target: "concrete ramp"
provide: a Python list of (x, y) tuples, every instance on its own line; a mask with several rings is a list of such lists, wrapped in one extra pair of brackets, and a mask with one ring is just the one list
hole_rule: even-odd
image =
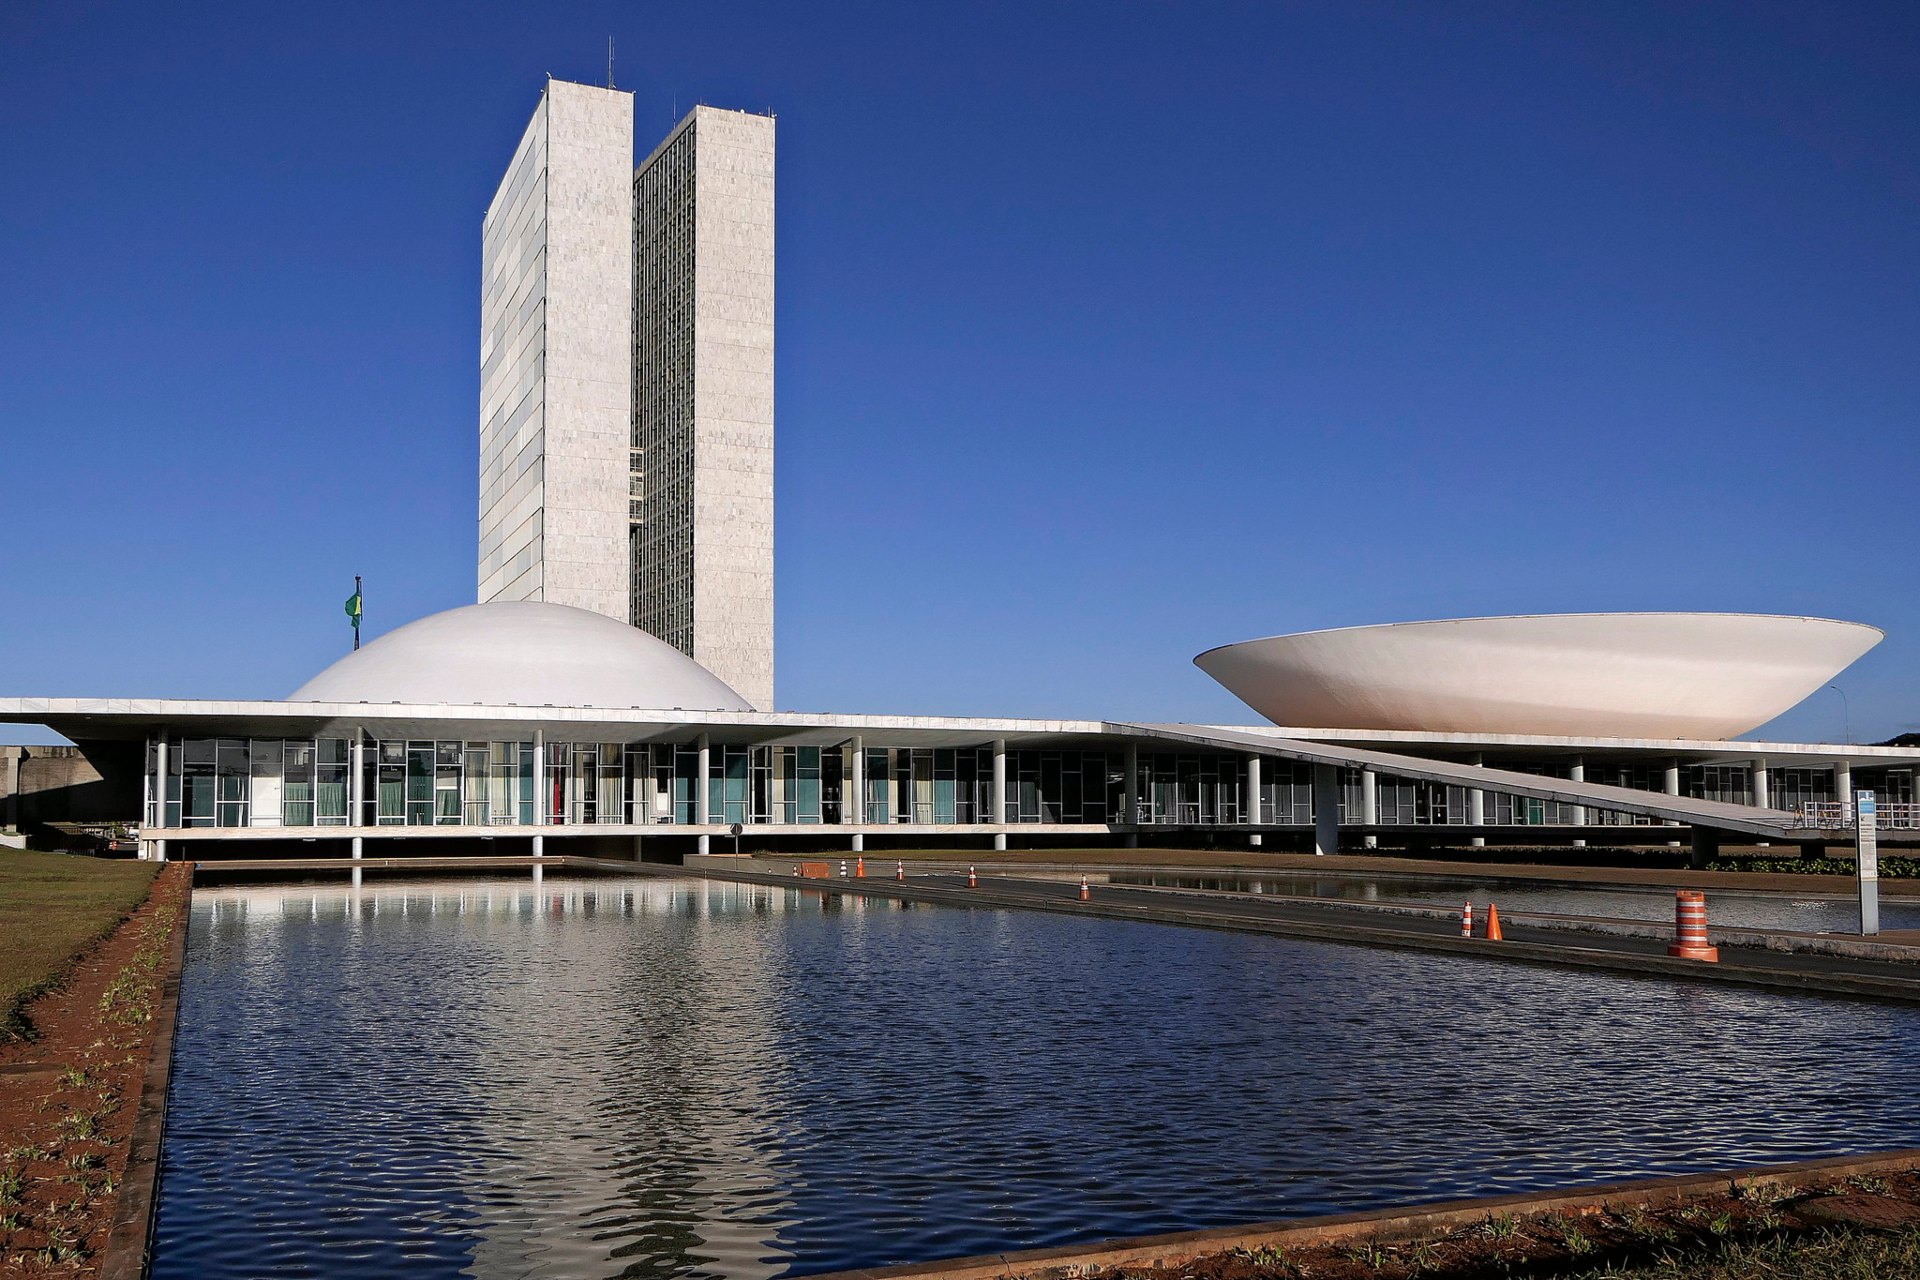
[(1106, 729), (1114, 735), (1182, 746), (1247, 752), (1329, 766), (1371, 769), (1381, 774), (1649, 817), (1700, 828), (1786, 842), (1800, 840), (1851, 841), (1851, 831), (1822, 831), (1801, 827), (1799, 816), (1791, 812), (1550, 777), (1356, 747), (1243, 731), (1180, 725), (1107, 722)]

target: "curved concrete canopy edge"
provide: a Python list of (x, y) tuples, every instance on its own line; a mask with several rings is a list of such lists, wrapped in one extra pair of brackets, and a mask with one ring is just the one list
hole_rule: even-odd
[(1326, 728), (1725, 740), (1762, 725), (1816, 691), (1882, 639), (1885, 632), (1866, 624), (1794, 615), (1646, 612), (1516, 615), (1344, 627), (1254, 639), (1209, 649), (1194, 658), (1195, 664), (1276, 725)]

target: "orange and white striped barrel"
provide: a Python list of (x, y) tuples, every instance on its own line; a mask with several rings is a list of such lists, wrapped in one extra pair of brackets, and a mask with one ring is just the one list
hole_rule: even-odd
[(968, 875), (968, 887), (971, 888), (977, 887), (978, 882), (976, 869), (970, 865)]
[(1090, 889), (1088, 877), (1083, 875), (1080, 887), (1080, 899), (1085, 901), (1090, 899)]
[(1464, 903), (1461, 919), (1461, 937), (1470, 939), (1473, 935), (1473, 908), (1470, 900)]
[(1673, 957), (1708, 962), (1718, 962), (1718, 949), (1709, 944), (1705, 893), (1692, 890), (1679, 890), (1676, 894), (1676, 916), (1675, 939), (1668, 949), (1668, 954)]

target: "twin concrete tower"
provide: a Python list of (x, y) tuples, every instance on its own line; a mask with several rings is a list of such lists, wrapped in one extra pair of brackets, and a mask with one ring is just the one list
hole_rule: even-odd
[(483, 222), (478, 600), (540, 600), (575, 606), (620, 619), (667, 641), (719, 676), (759, 710), (773, 705), (774, 119), (698, 106), (634, 169), (634, 105), (629, 93), (550, 79)]

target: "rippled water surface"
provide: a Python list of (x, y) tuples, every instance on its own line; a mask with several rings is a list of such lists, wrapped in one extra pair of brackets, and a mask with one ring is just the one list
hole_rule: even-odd
[[(1329, 875), (1305, 873), (1208, 874), (1145, 871), (1114, 873), (1109, 877), (1112, 883), (1341, 899), (1457, 906), (1465, 898), (1483, 904), (1491, 900), (1506, 910), (1671, 921), (1674, 913), (1674, 891), (1666, 889), (1595, 888), (1479, 882), (1468, 879), (1410, 875)], [(1853, 899), (1811, 894), (1719, 892), (1708, 895), (1711, 922), (1721, 926), (1815, 932), (1858, 932), (1859, 908)], [(1881, 894), (1880, 926), (1883, 930), (1920, 929), (1920, 901)]]
[(549, 881), (538, 891), (524, 881), (344, 889), (221, 889), (196, 892), (161, 1185), (155, 1276), (759, 1276), (763, 1278), (1467, 1194), (1920, 1144), (1920, 1010), (1038, 913), (917, 907), (689, 881)]

